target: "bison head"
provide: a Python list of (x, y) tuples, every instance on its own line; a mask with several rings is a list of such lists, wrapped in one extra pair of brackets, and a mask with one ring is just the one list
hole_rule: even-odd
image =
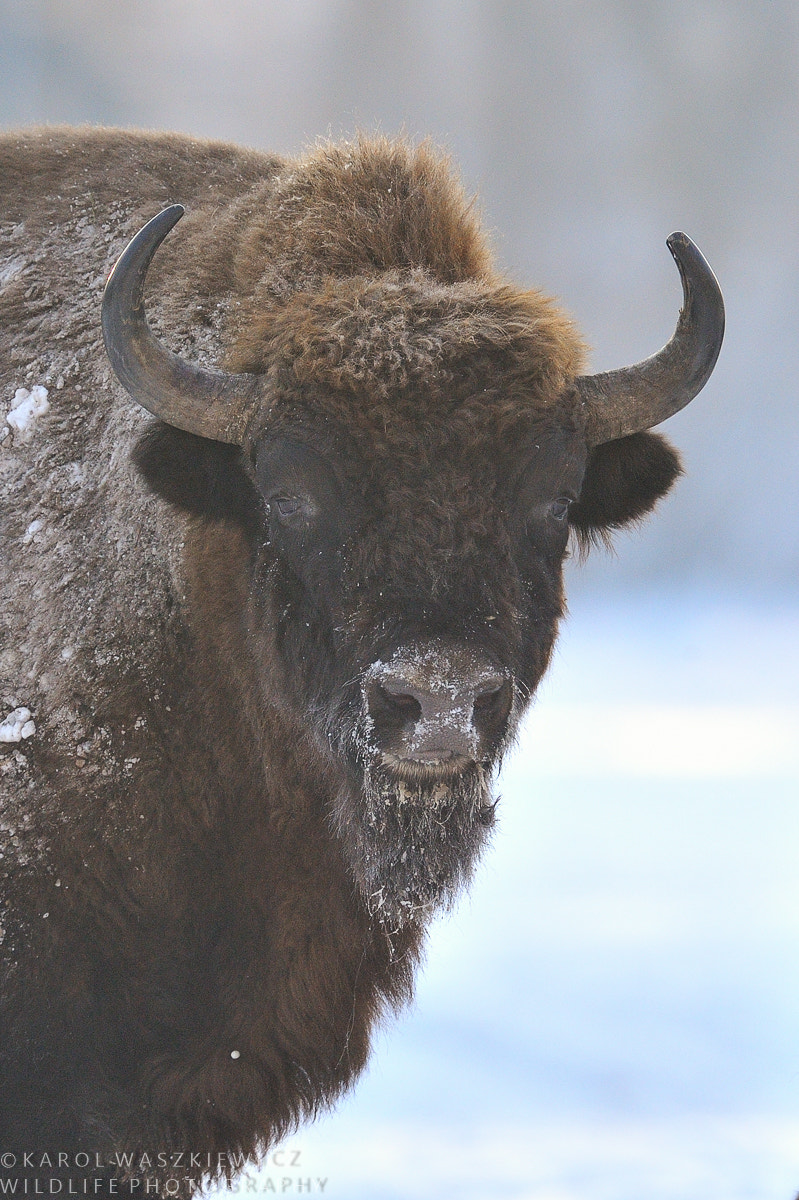
[[(142, 299), (145, 274), (156, 249), (183, 212), (177, 205), (156, 216), (129, 244), (108, 282), (103, 313), (106, 344), (115, 371), (130, 394), (162, 420), (138, 447), (138, 464), (157, 492), (203, 518), (236, 522), (247, 530), (250, 552), (247, 593), (255, 606), (256, 652), (264, 656), (263, 704), (286, 706), (304, 719), (317, 744), (337, 762), (341, 783), (330, 813), (348, 865), (370, 910), (386, 928), (397, 928), (453, 894), (470, 870), (495, 820), (490, 779), (547, 665), (563, 606), (561, 574), (570, 531), (586, 541), (645, 514), (680, 473), (677, 455), (663, 439), (646, 431), (688, 403), (705, 383), (719, 354), (724, 311), (716, 281), (697, 248), (681, 233), (668, 240), (683, 280), (684, 304), (675, 335), (663, 350), (639, 365), (597, 376), (581, 375), (582, 348), (568, 320), (544, 297), (510, 287), (484, 271), (447, 278), (420, 259), (333, 271), (312, 286), (298, 284), (262, 313), (251, 313), (225, 375), (191, 366), (164, 349), (147, 326)], [(275, 697), (274, 663), (280, 664), (279, 698)]]

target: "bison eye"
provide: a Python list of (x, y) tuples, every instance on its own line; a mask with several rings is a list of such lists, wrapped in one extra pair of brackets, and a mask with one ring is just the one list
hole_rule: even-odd
[(318, 514), (318, 508), (316, 504), (309, 496), (301, 495), (278, 495), (271, 498), (270, 504), (282, 523), (293, 524), (311, 520)]
[(570, 506), (573, 502), (570, 497), (559, 497), (551, 502), (549, 506), (549, 516), (554, 520), (561, 523), (567, 520)]

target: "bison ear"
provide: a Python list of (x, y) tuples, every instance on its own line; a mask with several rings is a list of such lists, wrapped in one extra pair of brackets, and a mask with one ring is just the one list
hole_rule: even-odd
[(570, 509), (570, 523), (583, 549), (587, 549), (594, 541), (607, 541), (612, 531), (643, 518), (668, 491), (682, 472), (679, 456), (667, 440), (658, 434), (642, 432), (600, 444), (591, 449), (579, 499)]
[(256, 523), (260, 507), (257, 494), (243, 467), (241, 449), (237, 446), (214, 441), (157, 421), (146, 430), (137, 443), (132, 454), (133, 461), (152, 491), (185, 512), (217, 521), (231, 521), (248, 529)]

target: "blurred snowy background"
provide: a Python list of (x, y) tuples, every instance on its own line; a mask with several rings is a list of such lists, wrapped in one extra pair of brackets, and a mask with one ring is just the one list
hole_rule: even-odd
[(478, 191), (502, 264), (514, 278), (560, 296), (595, 348), (592, 367), (601, 370), (646, 356), (670, 336), (680, 304), (679, 283), (663, 239), (682, 228), (700, 244), (721, 280), (727, 303), (727, 342), (703, 395), (664, 427), (684, 453), (687, 476), (647, 526), (569, 574), (571, 612), (553, 669), (502, 782), (502, 824), (469, 898), (435, 925), (415, 1007), (379, 1039), (370, 1071), (350, 1100), (287, 1143), (301, 1158), (278, 1154), (241, 1191), (330, 1195), (355, 1200), (500, 1200), (789, 1200), (799, 1189), (799, 439), (799, 220), (799, 8), (793, 0), (346, 0), (140, 0), (0, 0), (0, 124), (84, 122), (176, 129), (293, 154), (321, 135), (376, 129), (430, 136), (451, 151), (470, 190)]

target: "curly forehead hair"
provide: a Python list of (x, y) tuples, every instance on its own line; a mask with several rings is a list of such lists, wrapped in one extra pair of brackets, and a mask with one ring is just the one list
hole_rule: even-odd
[(583, 367), (583, 347), (570, 320), (543, 294), (508, 286), (497, 273), (476, 212), (446, 160), (434, 154), (431, 147), (379, 139), (321, 148), (289, 169), (262, 195), (236, 259), (238, 282), (251, 291), (236, 313), (236, 338), (227, 363), (235, 371), (261, 372), (277, 359), (292, 361), (297, 376), (342, 388), (367, 378), (383, 396), (424, 378), (426, 386), (447, 383), (476, 357), (519, 370), (549, 398)]

